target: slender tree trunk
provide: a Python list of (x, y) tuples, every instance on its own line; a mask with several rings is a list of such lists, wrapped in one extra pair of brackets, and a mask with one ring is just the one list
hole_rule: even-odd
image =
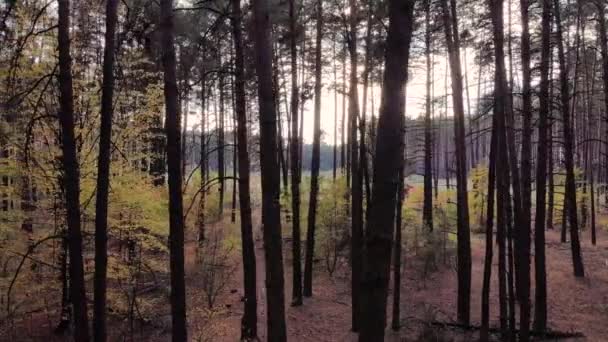
[(108, 199), (112, 128), (114, 77), (113, 71), (114, 65), (114, 53), (116, 48), (115, 35), (117, 19), (118, 0), (107, 0), (106, 5), (106, 25), (104, 55), (100, 134), (96, 202), (95, 227), (95, 264), (94, 287), (94, 317), (93, 328), (95, 341), (103, 342), (107, 340), (106, 321), (106, 299), (107, 259)]
[(489, 159), (489, 166), (487, 200), (485, 254), (482, 293), (481, 321), (480, 337), (480, 341), (487, 341), (489, 337), (490, 291), (493, 253), (493, 236), (494, 214), (494, 199), (496, 182), (497, 146), (497, 135), (496, 131), (497, 127), (496, 116), (493, 116), (492, 131)]
[(337, 141), (338, 129), (337, 131), (338, 125), (338, 95), (337, 70), (336, 59), (337, 61), (336, 48), (336, 41), (335, 43), (336, 37), (334, 33), (332, 48), (333, 48), (333, 69), (334, 91), (334, 131), (333, 162), (333, 181), (335, 182), (337, 175), (337, 152), (338, 146)]
[(359, 127), (360, 134), (359, 155), (361, 172), (365, 187), (365, 196), (367, 208), (369, 208), (371, 201), (371, 187), (369, 173), (367, 150), (368, 150), (365, 140), (366, 134), (366, 125), (367, 109), (369, 86), (369, 77), (372, 68), (371, 63), (372, 38), (373, 22), (373, 12), (374, 10), (373, 1), (367, 1), (367, 24), (365, 42), (365, 54), (363, 78), (363, 100), (361, 114), (361, 121)]
[(456, 0), (451, 0), (448, 8), (448, 0), (441, 0), (444, 26), (448, 48), (452, 84), (452, 96), (454, 111), (454, 129), (456, 153), (457, 193), (457, 221), (458, 285), (458, 295), (457, 312), (458, 320), (464, 324), (468, 324), (470, 320), (471, 265), (471, 257), (469, 215), (467, 192), (466, 148), (465, 137), (462, 76), (460, 64), (459, 49), (460, 49), (458, 27), (456, 13)]
[(517, 234), (517, 246), (519, 262), (518, 293), (520, 308), (520, 328), (519, 337), (521, 341), (529, 341), (530, 313), (530, 275), (531, 211), (532, 206), (531, 199), (531, 157), (532, 135), (532, 101), (531, 82), (530, 59), (529, 6), (529, 0), (520, 0), (521, 20), (522, 25), (521, 42), (522, 76), (522, 113), (523, 121), (522, 125), (521, 178), (521, 219)]
[(273, 342), (287, 341), (285, 320), (283, 264), (279, 199), (280, 187), (280, 176), (277, 158), (277, 120), (272, 81), (272, 49), (270, 33), (270, 8), (267, 0), (254, 0), (252, 4), (254, 22), (252, 35), (253, 34), (256, 55), (255, 60), (255, 66), (258, 79), (258, 91), (260, 115), (260, 157), (262, 180), (262, 218), (266, 267), (267, 311), (267, 340)]
[(432, 133), (431, 110), (431, 39), (430, 12), (431, 0), (425, 0), (425, 51), (427, 72), (426, 73), (426, 109), (424, 121), (424, 190), (423, 213), (423, 223), (431, 232), (433, 229), (433, 212), (432, 189), (432, 181), (433, 177), (432, 166)]
[(404, 198), (404, 175), (405, 155), (399, 173), (399, 187), (397, 191), (396, 219), (395, 226), (395, 233), (394, 254), (393, 258), (394, 262), (393, 269), (393, 295), (392, 318), (391, 326), (392, 330), (397, 331), (401, 328), (401, 323), (400, 318), (401, 278), (402, 238), (402, 209)]
[[(218, 209), (220, 220), (223, 216), (224, 208), (225, 184), (225, 95), (225, 81), (223, 73), (220, 73), (218, 80), (219, 102), (219, 109), (217, 127), (218, 138), (217, 139), (217, 158), (218, 178), (219, 190), (218, 188), (219, 196)], [(219, 64), (222, 68), (222, 60), (219, 56)]]
[(378, 126), (378, 136), (376, 144), (373, 179), (371, 211), (367, 225), (366, 246), (362, 282), (362, 320), (359, 342), (383, 341), (386, 323), (386, 309), (390, 269), (391, 249), (400, 170), (403, 163), (403, 131), (405, 96), (404, 89), (407, 78), (407, 71), (409, 55), (409, 48), (412, 34), (414, 1), (404, 0), (390, 0), (389, 5), (389, 23), (387, 39), (382, 100)]
[(84, 275), (80, 201), (80, 176), (75, 135), (72, 70), (71, 64), (69, 28), (70, 30), (70, 0), (58, 0), (58, 7), (59, 84), (60, 97), (59, 102), (60, 108), (59, 119), (62, 135), (61, 145), (62, 151), (63, 183), (65, 190), (66, 217), (69, 255), (70, 294), (75, 323), (74, 336), (75, 341), (89, 341), (88, 320)]
[[(604, 136), (608, 138), (608, 26), (606, 17), (608, 16), (605, 5), (599, 1), (596, 4), (598, 15), (597, 14), (598, 21), (597, 27), (598, 35), (598, 39), (600, 47), (602, 70), (602, 79), (604, 98), (604, 114), (606, 131)], [(604, 140), (605, 150), (604, 149), (605, 157), (605, 181), (608, 182), (608, 140)], [(608, 208), (608, 188), (605, 191), (605, 204)]]
[(244, 54), (242, 31), (242, 13), (240, 0), (232, 0), (232, 30), (235, 49), (235, 111), (237, 119), (237, 137), (239, 202), (244, 283), (244, 311), (241, 323), (241, 340), (253, 339), (257, 338), (257, 295), (256, 272), (256, 263), (253, 236), (250, 190), (250, 164), (248, 147), (247, 130)]
[(584, 269), (581, 252), (579, 237), (578, 214), (576, 208), (576, 188), (574, 172), (574, 138), (570, 120), (569, 107), (569, 100), (568, 79), (562, 36), (559, 2), (558, 0), (554, 0), (554, 12), (557, 25), (557, 40), (558, 54), (560, 69), (560, 93), (562, 113), (562, 120), (564, 127), (564, 136), (565, 156), (566, 178), (565, 196), (569, 207), (568, 215), (570, 226), (570, 233), (574, 275), (577, 277), (584, 277)]
[(540, 105), (539, 108), (537, 166), (536, 173), (536, 205), (534, 245), (535, 255), (535, 307), (534, 329), (540, 332), (545, 331), (547, 326), (547, 287), (545, 257), (545, 222), (546, 208), (545, 204), (546, 188), (547, 160), (546, 152), (547, 148), (547, 136), (548, 122), (550, 110), (550, 102), (548, 97), (549, 79), (549, 63), (551, 51), (550, 43), (551, 29), (551, 0), (542, 0), (542, 11), (541, 54), (540, 76), (541, 76), (539, 96)]
[(498, 270), (499, 288), (500, 325), (502, 340), (509, 340), (507, 297), (507, 289), (509, 285), (506, 278), (507, 272), (507, 249), (506, 243), (508, 236), (510, 197), (509, 171), (513, 171), (509, 164), (512, 160), (508, 145), (513, 142), (508, 140), (508, 134), (506, 125), (509, 121), (508, 116), (508, 89), (504, 56), (503, 0), (491, 0), (490, 9), (493, 28), (493, 36), (495, 60), (495, 71), (494, 78), (495, 84), (494, 113), (496, 117), (497, 151), (497, 159), (496, 163), (497, 175), (497, 234), (499, 258)]
[(321, 132), (320, 128), (321, 112), (322, 71), (322, 58), (323, 20), (323, 4), (322, 0), (317, 0), (316, 5), (317, 12), (316, 35), (315, 58), (314, 119), (313, 139), (311, 169), (311, 179), (307, 227), (306, 250), (304, 274), (304, 284), (303, 295), (306, 297), (312, 297), (313, 264), (315, 241), (316, 219), (318, 202), (320, 159), (320, 138)]
[[(349, 114), (349, 126), (348, 150), (350, 157), (347, 163), (350, 167), (351, 183), (351, 251), (352, 273), (351, 277), (352, 297), (352, 327), (353, 331), (359, 331), (362, 323), (360, 293), (361, 285), (363, 242), (362, 183), (361, 170), (359, 166), (359, 153), (357, 135), (357, 121), (359, 114), (358, 89), (358, 75), (357, 68), (358, 64), (357, 47), (357, 19), (358, 12), (356, 0), (349, 0), (350, 11), (348, 47), (350, 59), (350, 69), (349, 102), (348, 110)], [(347, 174), (347, 184), (348, 182), (348, 172)]]
[(289, 0), (290, 43), (291, 73), (291, 106), (290, 110), (291, 114), (291, 142), (290, 146), (291, 168), (291, 187), (292, 221), (292, 272), (293, 276), (292, 285), (292, 306), (297, 306), (302, 305), (302, 281), (301, 258), (300, 208), (300, 192), (299, 151), (300, 147), (299, 144), (298, 105), (299, 97), (297, 69), (296, 21), (295, 4), (295, 0)]
[(170, 230), (169, 235), (171, 286), (171, 292), (170, 296), (172, 319), (172, 341), (177, 342), (187, 341), (186, 301), (184, 262), (184, 230), (182, 197), (181, 156), (178, 93), (176, 74), (176, 59), (174, 43), (173, 0), (161, 0), (162, 60), (164, 75), (164, 91), (166, 115), (165, 125), (167, 141), (167, 159), (168, 165)]

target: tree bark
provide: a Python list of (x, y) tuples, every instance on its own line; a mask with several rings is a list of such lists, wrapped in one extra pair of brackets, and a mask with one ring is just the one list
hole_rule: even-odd
[(426, 76), (426, 96), (424, 126), (424, 189), (423, 212), (423, 223), (431, 232), (433, 229), (433, 217), (432, 182), (433, 178), (432, 165), (432, 134), (431, 111), (431, 38), (430, 15), (431, 0), (425, 0), (425, 40)]
[(547, 132), (550, 109), (550, 102), (548, 97), (549, 79), (549, 64), (551, 51), (550, 42), (551, 28), (550, 24), (551, 16), (551, 0), (542, 0), (542, 6), (541, 53), (539, 103), (538, 140), (536, 179), (536, 206), (534, 243), (535, 257), (535, 307), (534, 329), (538, 331), (545, 331), (547, 324), (547, 290), (545, 256), (545, 240), (546, 190), (547, 160), (546, 152), (547, 150)]
[(299, 169), (300, 159), (299, 152), (300, 148), (299, 141), (298, 108), (299, 99), (297, 59), (296, 28), (297, 22), (295, 4), (295, 0), (289, 0), (290, 53), (291, 73), (291, 141), (290, 145), (291, 187), (292, 223), (292, 273), (293, 277), (292, 282), (292, 306), (298, 306), (302, 305), (302, 281), (301, 258), (300, 206), (300, 182), (299, 178), (300, 174)]
[(280, 177), (277, 158), (277, 118), (273, 92), (272, 71), (272, 46), (270, 42), (270, 12), (268, 0), (254, 0), (252, 4), (254, 24), (252, 33), (255, 47), (255, 67), (258, 78), (258, 86), (260, 133), (260, 158), (262, 181), (262, 218), (266, 267), (267, 306), (268, 313), (267, 320), (267, 340), (273, 342), (287, 341), (285, 318), (283, 261), (282, 250), (279, 193), (280, 189)]
[(491, 146), (490, 146), (488, 179), (487, 202), (486, 226), (485, 253), (482, 292), (481, 322), (480, 337), (480, 341), (487, 341), (489, 336), (490, 293), (493, 252), (493, 236), (494, 214), (494, 202), (496, 182), (497, 136), (496, 131), (497, 127), (496, 118), (494, 115), (492, 126)]
[(61, 138), (63, 177), (65, 195), (66, 217), (69, 253), (70, 297), (73, 308), (75, 324), (74, 341), (89, 341), (88, 320), (84, 274), (80, 200), (80, 174), (75, 135), (72, 70), (72, 62), (70, 52), (70, 0), (58, 0), (58, 6), (59, 85), (60, 96), (59, 101), (60, 108), (59, 119), (62, 134)]
[(458, 27), (456, 12), (456, 0), (450, 0), (451, 4), (448, 8), (448, 0), (441, 0), (444, 26), (448, 51), (451, 75), (452, 96), (454, 112), (454, 128), (456, 155), (457, 193), (457, 235), (458, 275), (457, 319), (464, 324), (468, 324), (470, 320), (471, 265), (471, 257), (469, 215), (467, 192), (467, 172), (464, 115), (462, 76), (460, 63), (459, 50), (460, 49)]
[(94, 320), (93, 324), (94, 340), (101, 342), (106, 341), (107, 337), (106, 324), (107, 251), (108, 229), (108, 198), (112, 127), (114, 79), (114, 53), (116, 48), (115, 31), (116, 32), (118, 0), (107, 0), (106, 5), (106, 24), (101, 105), (101, 120), (100, 131), (96, 201), (95, 220), (95, 264), (94, 287)]
[(568, 205), (572, 210), (568, 210), (568, 218), (570, 225), (570, 235), (574, 275), (577, 277), (584, 277), (584, 268), (581, 251), (579, 237), (578, 213), (576, 203), (576, 188), (574, 170), (574, 139), (569, 110), (569, 101), (568, 78), (564, 49), (562, 39), (562, 33), (560, 15), (559, 0), (554, 0), (554, 13), (557, 26), (557, 40), (558, 54), (560, 73), (560, 93), (562, 116), (562, 120), (564, 128), (564, 137), (566, 180), (565, 195)]
[(253, 339), (257, 338), (257, 295), (255, 250), (253, 237), (252, 214), (250, 192), (250, 165), (247, 132), (244, 54), (242, 30), (242, 13), (240, 0), (232, 0), (232, 31), (235, 50), (235, 110), (237, 118), (238, 176), (238, 188), (239, 201), (243, 267), (244, 285), (244, 311), (241, 323), (241, 340)]
[(520, 328), (519, 337), (521, 341), (529, 341), (530, 313), (530, 279), (531, 209), (532, 205), (531, 200), (531, 167), (532, 111), (532, 102), (530, 60), (529, 0), (520, 0), (521, 21), (522, 25), (521, 42), (522, 76), (522, 114), (523, 118), (522, 129), (521, 174), (521, 218), (516, 240), (518, 242), (516, 248), (518, 253), (517, 257), (520, 258), (519, 266), (518, 289), (517, 293), (519, 298), (520, 308)]
[(170, 296), (172, 320), (172, 341), (177, 342), (182, 342), (187, 340), (186, 304), (184, 258), (184, 233), (181, 162), (178, 92), (176, 76), (176, 59), (174, 39), (173, 0), (161, 0), (162, 63), (164, 72), (164, 90), (166, 117), (165, 127), (167, 140), (167, 151), (169, 194), (169, 242), (170, 256), (171, 290)]
[(383, 341), (386, 322), (386, 312), (392, 240), (400, 170), (402, 165), (403, 151), (403, 131), (405, 96), (404, 89), (406, 83), (410, 44), (412, 34), (414, 1), (404, 0), (390, 0), (389, 5), (389, 23), (385, 56), (384, 80), (382, 90), (382, 101), (378, 126), (374, 165), (371, 210), (366, 231), (366, 254), (364, 259), (362, 283), (362, 321), (359, 341)]
[(303, 295), (306, 297), (312, 297), (313, 264), (315, 241), (316, 221), (318, 201), (320, 161), (320, 141), (321, 131), (320, 127), (321, 113), (322, 68), (322, 59), (323, 17), (323, 4), (322, 0), (317, 0), (316, 5), (317, 12), (316, 35), (315, 58), (314, 119), (312, 155), (311, 166), (311, 179), (308, 214), (305, 263), (304, 274), (304, 284)]
[(347, 185), (350, 174), (351, 178), (351, 260), (352, 273), (351, 277), (352, 299), (352, 331), (359, 331), (362, 322), (361, 311), (361, 279), (363, 259), (362, 257), (363, 245), (363, 228), (362, 183), (361, 170), (359, 166), (359, 152), (357, 134), (357, 122), (359, 114), (358, 89), (358, 75), (357, 68), (358, 64), (357, 47), (357, 42), (358, 6), (356, 0), (349, 0), (350, 11), (349, 26), (348, 48), (350, 60), (349, 100), (348, 109), (349, 124), (348, 149), (349, 157), (347, 160), (347, 167), (350, 167), (350, 171), (347, 175)]

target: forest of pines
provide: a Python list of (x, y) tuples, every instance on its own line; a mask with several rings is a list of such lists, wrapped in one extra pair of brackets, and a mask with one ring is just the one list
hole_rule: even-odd
[(0, 342), (7, 341), (270, 341), (380, 342), (385, 341), (606, 341), (608, 337), (608, 0), (0, 0)]

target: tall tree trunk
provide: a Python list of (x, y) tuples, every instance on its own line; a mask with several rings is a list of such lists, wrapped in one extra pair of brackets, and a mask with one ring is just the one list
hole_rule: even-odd
[[(602, 79), (604, 98), (604, 112), (606, 132), (604, 137), (608, 136), (608, 26), (606, 18), (608, 15), (605, 5), (599, 1), (596, 4), (598, 14), (597, 16), (598, 20), (597, 29), (601, 55), (602, 73)], [(605, 181), (608, 182), (608, 141), (604, 140), (605, 148)], [(608, 206), (608, 190), (605, 190), (605, 205)]]
[(540, 82), (539, 99), (538, 144), (536, 170), (536, 206), (534, 244), (535, 256), (535, 307), (534, 329), (537, 331), (542, 332), (546, 330), (547, 322), (547, 287), (545, 257), (545, 222), (546, 208), (545, 203), (546, 199), (547, 149), (547, 134), (550, 105), (548, 87), (549, 89), (549, 63), (551, 51), (550, 43), (551, 29), (550, 20), (551, 22), (551, 0), (542, 0), (541, 60), (540, 71), (541, 80)]
[(520, 328), (519, 337), (521, 341), (529, 341), (530, 313), (530, 275), (531, 213), (531, 167), (532, 111), (532, 102), (530, 60), (529, 0), (520, 0), (521, 21), (522, 25), (521, 42), (522, 76), (522, 111), (523, 121), (522, 125), (521, 178), (521, 220), (518, 227), (516, 241), (518, 242), (516, 247), (519, 259), (518, 295), (520, 306)]
[(557, 26), (557, 39), (558, 55), (560, 70), (560, 94), (562, 114), (562, 120), (564, 127), (565, 164), (566, 172), (566, 180), (565, 195), (568, 205), (571, 210), (568, 210), (568, 217), (570, 225), (570, 233), (574, 275), (577, 277), (584, 277), (584, 269), (581, 252), (579, 237), (578, 215), (576, 203), (576, 188), (574, 170), (574, 139), (569, 111), (569, 103), (568, 76), (562, 37), (559, 2), (558, 0), (554, 0), (554, 13)]
[(299, 98), (297, 67), (296, 27), (297, 23), (295, 4), (295, 0), (289, 0), (290, 43), (291, 75), (291, 131), (292, 129), (290, 146), (291, 168), (291, 187), (292, 221), (292, 273), (293, 277), (292, 284), (292, 306), (297, 306), (302, 305), (302, 282), (301, 259), (300, 207), (300, 197), (299, 146), (298, 104)]
[[(350, 12), (348, 46), (350, 61), (349, 103), (348, 107), (349, 117), (349, 125), (348, 150), (350, 157), (347, 163), (350, 167), (351, 183), (351, 255), (352, 271), (351, 276), (352, 298), (352, 327), (353, 331), (359, 331), (362, 322), (361, 311), (361, 279), (363, 259), (362, 257), (363, 249), (363, 228), (362, 183), (361, 170), (359, 166), (359, 153), (357, 135), (357, 120), (359, 116), (358, 87), (358, 79), (357, 32), (358, 14), (357, 1), (353, 0), (349, 0)], [(349, 176), (347, 172), (347, 185)]]
[(70, 295), (73, 309), (75, 323), (74, 340), (79, 341), (89, 341), (88, 320), (84, 274), (82, 243), (80, 199), (80, 176), (75, 135), (72, 70), (71, 64), (69, 31), (70, 27), (70, 0), (59, 0), (58, 7), (59, 86), (60, 95), (59, 102), (60, 107), (59, 120), (62, 134), (61, 138), (63, 177), (63, 183), (65, 190), (66, 217), (69, 254)]
[[(219, 192), (218, 210), (220, 219), (223, 217), (224, 207), (225, 185), (225, 88), (225, 81), (223, 73), (220, 73), (218, 80), (219, 102), (219, 107), (217, 127), (217, 160)], [(219, 56), (219, 66), (222, 67), (222, 58)]]
[(397, 198), (395, 228), (395, 234), (394, 253), (393, 258), (394, 262), (393, 269), (393, 294), (392, 317), (391, 326), (392, 330), (397, 331), (400, 329), (401, 325), (400, 317), (401, 289), (401, 274), (402, 242), (402, 210), (404, 198), (404, 167), (406, 159), (404, 155), (402, 161), (402, 165), (399, 171), (399, 187), (397, 191)]
[(456, 153), (457, 193), (457, 236), (458, 272), (458, 291), (457, 318), (461, 323), (468, 324), (470, 320), (471, 263), (471, 255), (468, 200), (467, 195), (467, 173), (464, 116), (462, 76), (460, 64), (459, 49), (460, 49), (458, 27), (456, 12), (456, 0), (450, 0), (451, 4), (448, 8), (448, 0), (441, 0), (443, 19), (449, 57), (451, 76), (452, 96), (454, 111), (454, 129)]
[(366, 136), (366, 126), (367, 108), (370, 78), (369, 76), (372, 69), (371, 62), (373, 23), (373, 12), (374, 10), (373, 1), (367, 1), (367, 24), (365, 40), (365, 52), (363, 78), (363, 95), (361, 115), (360, 114), (361, 120), (359, 127), (360, 136), (359, 151), (360, 167), (365, 187), (365, 198), (367, 207), (368, 209), (371, 201), (371, 188), (369, 172), (367, 149), (365, 140)]
[(431, 0), (425, 0), (425, 40), (426, 76), (426, 109), (424, 121), (424, 190), (423, 213), (423, 223), (431, 232), (433, 229), (433, 212), (432, 189), (432, 181), (433, 177), (432, 166), (432, 134), (431, 111), (431, 39), (430, 12)]
[(240, 0), (232, 0), (232, 29), (235, 52), (235, 110), (237, 118), (238, 176), (240, 217), (244, 282), (244, 311), (241, 323), (241, 340), (253, 339), (257, 338), (257, 302), (256, 263), (253, 236), (251, 200), (250, 195), (250, 165), (247, 135), (247, 127), (245, 81), (244, 53), (242, 31), (242, 13)]
[(492, 131), (489, 161), (487, 200), (486, 228), (485, 253), (482, 292), (481, 320), (480, 341), (487, 341), (489, 337), (490, 294), (492, 266), (493, 252), (493, 236), (494, 214), (494, 199), (496, 183), (497, 146), (497, 135), (496, 131), (497, 127), (496, 116), (493, 116)]
[(333, 160), (333, 181), (335, 182), (337, 175), (337, 152), (338, 146), (337, 142), (338, 128), (338, 93), (337, 72), (337, 68), (336, 40), (336, 35), (334, 34), (332, 46), (333, 58), (333, 69), (334, 91), (334, 133)]
[(94, 317), (93, 328), (95, 341), (103, 342), (107, 340), (106, 321), (106, 299), (107, 259), (108, 199), (111, 144), (113, 105), (114, 77), (113, 71), (114, 65), (114, 54), (116, 46), (115, 34), (117, 21), (118, 0), (107, 0), (106, 5), (106, 25), (104, 55), (103, 75), (101, 107), (101, 118), (96, 199), (95, 222), (95, 264), (94, 287)]
[(267, 321), (267, 340), (273, 342), (287, 341), (286, 331), (284, 299), (284, 281), (279, 196), (280, 190), (280, 177), (277, 158), (277, 119), (272, 82), (272, 46), (270, 42), (270, 8), (267, 0), (254, 0), (252, 4), (254, 21), (253, 30), (254, 45), (256, 54), (255, 61), (255, 66), (258, 79), (258, 91), (260, 115), (260, 159), (262, 179), (262, 216), (266, 269), (267, 307), (268, 312)]
[(503, 340), (508, 340), (509, 336), (507, 316), (507, 283), (506, 279), (507, 269), (507, 251), (505, 243), (508, 238), (507, 232), (510, 202), (509, 170), (513, 171), (509, 164), (512, 160), (508, 146), (513, 141), (508, 141), (508, 135), (506, 123), (510, 121), (508, 117), (508, 89), (504, 56), (503, 0), (491, 0), (490, 9), (493, 28), (493, 37), (495, 61), (495, 70), (494, 79), (495, 83), (494, 113), (496, 117), (497, 155), (496, 167), (497, 171), (497, 234), (499, 258), (498, 270), (499, 288), (500, 323), (501, 333)]
[[(208, 105), (207, 97), (206, 82), (207, 80), (205, 74), (206, 70), (204, 64), (201, 68), (202, 79), (201, 82), (201, 125), (200, 148), (200, 157), (199, 168), (201, 176), (199, 188), (200, 193), (197, 223), (196, 222), (198, 231), (197, 241), (200, 247), (205, 239), (205, 206), (206, 194), (205, 187), (208, 170), (208, 155), (207, 151), (208, 147), (207, 137), (205, 133), (207, 129), (207, 103)], [(205, 48), (203, 45), (203, 59), (205, 55)]]
[(169, 212), (170, 230), (169, 235), (171, 286), (171, 292), (170, 296), (172, 319), (172, 340), (175, 342), (187, 340), (186, 303), (184, 261), (184, 232), (181, 163), (179, 115), (178, 92), (176, 76), (176, 59), (174, 43), (173, 0), (161, 0), (162, 61), (164, 73), (164, 90), (166, 117), (165, 127), (166, 131), (169, 192)]
[(386, 309), (390, 269), (391, 249), (400, 170), (403, 163), (403, 130), (405, 97), (404, 88), (406, 84), (410, 42), (412, 34), (414, 1), (406, 0), (390, 0), (389, 5), (389, 23), (385, 56), (385, 66), (382, 91), (382, 101), (378, 125), (373, 177), (371, 212), (367, 221), (366, 238), (366, 255), (364, 259), (362, 283), (362, 317), (359, 341), (383, 341), (386, 322)]
[(316, 5), (317, 12), (316, 35), (315, 57), (314, 120), (311, 168), (311, 180), (309, 202), (307, 226), (306, 251), (304, 274), (304, 281), (303, 296), (312, 297), (313, 264), (315, 241), (316, 219), (318, 202), (319, 182), (320, 160), (320, 138), (321, 132), (320, 128), (321, 112), (322, 71), (322, 51), (323, 25), (323, 4), (322, 0), (317, 0)]

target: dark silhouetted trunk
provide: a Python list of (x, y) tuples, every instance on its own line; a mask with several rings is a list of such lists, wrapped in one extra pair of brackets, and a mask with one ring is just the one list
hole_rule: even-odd
[(450, 7), (447, 0), (441, 0), (443, 19), (450, 65), (452, 94), (454, 113), (454, 127), (456, 158), (457, 192), (457, 226), (458, 282), (457, 315), (458, 321), (464, 324), (468, 324), (470, 320), (471, 265), (471, 257), (469, 215), (467, 192), (467, 172), (464, 118), (463, 91), (459, 48), (460, 50), (458, 27), (456, 13), (456, 0), (450, 0)]
[(69, 31), (70, 27), (70, 0), (59, 0), (58, 13), (59, 77), (59, 121), (61, 129), (62, 166), (65, 197), (66, 216), (69, 256), (70, 296), (74, 317), (74, 341), (89, 341), (87, 305), (84, 273), (80, 202), (80, 176), (75, 135), (72, 70), (71, 64)]
[(481, 323), (480, 336), (480, 341), (487, 341), (489, 337), (490, 292), (492, 267), (493, 251), (493, 236), (494, 214), (494, 197), (495, 197), (497, 153), (496, 148), (497, 142), (496, 125), (496, 116), (493, 116), (492, 133), (489, 160), (489, 167), (487, 199), (486, 230), (484, 267), (482, 291)]
[(574, 139), (569, 110), (569, 101), (568, 76), (562, 37), (559, 2), (558, 0), (554, 0), (554, 14), (557, 25), (557, 40), (558, 54), (560, 73), (560, 93), (562, 117), (564, 136), (564, 152), (566, 177), (565, 192), (565, 196), (568, 206), (573, 210), (568, 210), (568, 219), (570, 227), (570, 235), (574, 275), (577, 277), (584, 277), (584, 269), (580, 245), (579, 236), (578, 213), (576, 203), (576, 187), (574, 171)]
[(494, 88), (495, 86), (494, 111), (496, 127), (497, 158), (496, 163), (497, 176), (496, 180), (497, 222), (498, 264), (500, 328), (503, 341), (509, 339), (507, 298), (507, 289), (510, 284), (507, 283), (507, 250), (506, 245), (509, 222), (510, 196), (509, 171), (514, 169), (510, 168), (509, 144), (506, 123), (510, 121), (508, 117), (508, 90), (504, 57), (503, 1), (499, 0), (491, 0), (490, 5), (490, 10), (493, 27), (493, 37), (495, 61)]
[(364, 260), (362, 280), (362, 317), (359, 341), (383, 341), (386, 322), (386, 310), (393, 232), (400, 172), (403, 162), (403, 135), (405, 95), (404, 89), (406, 84), (410, 42), (412, 33), (414, 1), (404, 0), (390, 0), (389, 5), (389, 22), (385, 58), (385, 66), (382, 91), (382, 101), (378, 124), (373, 177), (371, 212), (366, 226), (366, 254)]
[(299, 152), (300, 148), (299, 144), (298, 105), (299, 97), (297, 67), (296, 25), (295, 0), (289, 0), (290, 44), (291, 74), (291, 141), (290, 145), (291, 189), (292, 221), (292, 306), (297, 306), (302, 305), (302, 281), (301, 258), (300, 208), (300, 191)]
[[(217, 125), (217, 162), (219, 193), (218, 209), (220, 218), (222, 217), (224, 207), (225, 185), (225, 111), (225, 81), (223, 73), (220, 73), (218, 82), (219, 102), (219, 111), (217, 119), (218, 120)], [(222, 60), (220, 56), (219, 61), (220, 68), (222, 65)]]
[(550, 26), (551, 6), (550, 0), (542, 0), (541, 56), (539, 101), (538, 140), (536, 171), (536, 206), (534, 244), (535, 256), (535, 307), (534, 329), (537, 331), (542, 332), (546, 330), (547, 322), (547, 287), (545, 257), (545, 226), (546, 204), (547, 146), (547, 139), (548, 123), (550, 111), (550, 102), (548, 97), (549, 79), (549, 66), (551, 50), (550, 44), (551, 28)]
[(425, 40), (426, 76), (426, 96), (424, 126), (424, 189), (423, 212), (423, 223), (429, 230), (433, 231), (433, 218), (432, 185), (433, 176), (432, 167), (432, 134), (431, 111), (431, 41), (430, 12), (431, 0), (425, 0)]
[[(348, 111), (349, 123), (348, 150), (349, 156), (347, 163), (350, 167), (351, 185), (351, 259), (352, 272), (351, 276), (352, 298), (352, 331), (359, 331), (362, 323), (361, 310), (361, 297), (360, 292), (362, 267), (363, 261), (363, 235), (362, 178), (361, 170), (359, 166), (359, 152), (357, 134), (357, 125), (359, 114), (358, 89), (357, 54), (357, 24), (358, 6), (356, 0), (349, 0), (350, 10), (348, 48), (350, 60), (350, 75)], [(347, 183), (348, 185), (349, 174), (347, 172)]]
[(113, 106), (114, 77), (113, 70), (114, 66), (115, 36), (117, 17), (118, 0), (107, 0), (106, 5), (106, 25), (104, 55), (101, 109), (101, 119), (99, 145), (98, 170), (96, 198), (95, 225), (95, 264), (94, 287), (94, 317), (93, 328), (95, 341), (103, 342), (107, 340), (106, 323), (106, 282), (107, 276), (108, 202), (109, 178), (110, 165)]
[[(393, 297), (392, 314), (391, 329), (395, 331), (399, 330), (401, 326), (400, 316), (401, 280), (401, 274), (402, 242), (402, 210), (404, 198), (404, 166), (407, 159), (405, 155), (406, 146), (403, 146), (404, 154), (401, 168), (399, 172), (399, 187), (397, 191), (397, 203), (396, 207), (395, 234), (394, 253), (393, 258), (394, 262), (393, 269)], [(403, 127), (404, 133), (405, 135), (405, 127)]]
[[(598, 1), (596, 4), (598, 12), (598, 22), (597, 26), (598, 34), (598, 40), (600, 44), (602, 71), (602, 79), (604, 98), (605, 128), (606, 129), (605, 136), (608, 136), (608, 29), (607, 18), (608, 14), (605, 5)], [(606, 148), (605, 159), (605, 181), (608, 182), (608, 148)], [(608, 190), (605, 190), (605, 205), (608, 206)]]
[(520, 0), (521, 20), (522, 25), (521, 42), (522, 76), (522, 114), (523, 120), (522, 124), (521, 179), (521, 199), (522, 203), (520, 224), (517, 228), (516, 247), (519, 260), (518, 293), (520, 306), (520, 328), (519, 337), (521, 341), (529, 341), (530, 313), (530, 277), (531, 211), (531, 161), (532, 117), (532, 102), (530, 62), (529, 4), (529, 0)]
[(311, 167), (311, 179), (307, 226), (306, 250), (304, 274), (304, 282), (303, 295), (306, 297), (312, 297), (313, 263), (315, 242), (316, 220), (318, 202), (320, 159), (320, 145), (321, 131), (320, 127), (321, 113), (322, 67), (322, 46), (323, 24), (323, 4), (322, 0), (317, 0), (316, 4), (317, 12), (316, 35), (315, 58), (314, 118), (313, 139)]
[(262, 183), (262, 219), (266, 268), (267, 312), (267, 340), (273, 342), (287, 341), (285, 320), (283, 264), (279, 197), (280, 191), (280, 171), (277, 158), (277, 118), (273, 91), (272, 74), (272, 49), (270, 33), (270, 12), (268, 0), (254, 0), (252, 4), (254, 23), (252, 32), (253, 36), (256, 56), (255, 65), (258, 81), (260, 136), (260, 159)]
[(184, 228), (181, 169), (181, 156), (178, 93), (176, 74), (176, 58), (174, 42), (173, 0), (161, 0), (162, 63), (164, 72), (164, 90), (166, 117), (165, 127), (167, 140), (167, 153), (169, 196), (169, 241), (171, 284), (171, 291), (170, 296), (172, 320), (172, 341), (177, 342), (187, 341), (186, 301), (184, 262)]
[(237, 118), (237, 137), (239, 202), (244, 284), (244, 311), (241, 323), (241, 340), (253, 339), (257, 338), (257, 305), (256, 262), (253, 236), (252, 215), (250, 192), (250, 163), (247, 136), (247, 126), (246, 107), (244, 58), (242, 30), (242, 13), (240, 0), (232, 0), (232, 29), (235, 51), (235, 110)]

